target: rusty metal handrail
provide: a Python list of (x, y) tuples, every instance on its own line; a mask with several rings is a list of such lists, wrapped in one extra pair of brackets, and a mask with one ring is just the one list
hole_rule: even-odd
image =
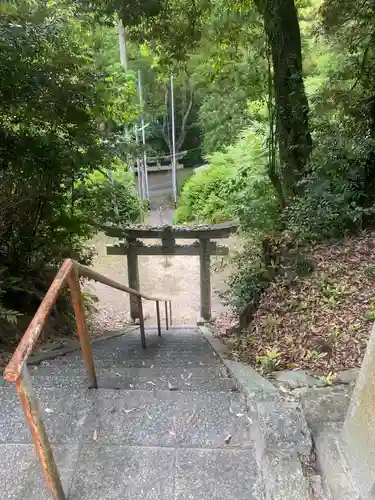
[[(172, 308), (170, 299), (149, 296), (115, 281), (71, 259), (67, 259), (63, 263), (40, 305), (35, 315), (24, 334), (4, 372), (4, 379), (10, 382), (15, 382), (21, 405), (25, 414), (26, 421), (30, 429), (34, 443), (45, 477), (48, 487), (54, 500), (65, 500), (65, 496), (44, 425), (41, 416), (36, 396), (33, 390), (27, 367), (27, 360), (33, 349), (45, 325), (51, 310), (64, 286), (67, 284), (70, 290), (83, 357), (88, 376), (90, 388), (98, 388), (89, 335), (85, 317), (84, 305), (79, 278), (83, 277), (95, 280), (116, 289), (137, 297), (139, 310), (140, 330), (142, 348), (146, 348), (146, 342), (143, 312), (142, 299), (156, 302), (158, 335), (161, 336), (160, 302), (165, 302), (165, 312), (166, 330), (172, 323)], [(168, 322), (168, 303), (170, 317)]]

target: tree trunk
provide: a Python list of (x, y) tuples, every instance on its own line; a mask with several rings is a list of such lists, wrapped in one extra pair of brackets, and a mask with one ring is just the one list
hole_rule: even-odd
[(308, 122), (308, 102), (305, 92), (302, 74), (302, 63), (301, 42), (298, 18), (294, 0), (254, 0), (264, 20), (264, 26), (270, 42), (274, 72), (274, 84), (276, 115), (276, 132), (279, 145), (280, 167), (280, 175), (286, 200), (300, 193), (301, 189), (297, 184), (308, 170), (308, 163), (312, 145)]

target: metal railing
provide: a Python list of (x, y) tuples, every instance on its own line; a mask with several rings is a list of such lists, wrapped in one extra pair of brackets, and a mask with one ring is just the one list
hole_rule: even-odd
[[(65, 500), (65, 496), (48, 437), (42, 420), (36, 395), (33, 389), (27, 367), (27, 360), (33, 349), (45, 325), (51, 310), (64, 286), (68, 285), (70, 292), (76, 321), (78, 334), (89, 381), (89, 388), (98, 388), (91, 346), (85, 315), (84, 303), (80, 283), (80, 277), (88, 278), (137, 297), (140, 326), (141, 346), (146, 349), (146, 341), (142, 299), (156, 302), (156, 307), (158, 335), (161, 336), (160, 302), (165, 302), (165, 312), (166, 330), (172, 323), (172, 311), (171, 300), (149, 296), (106, 277), (97, 272), (70, 259), (66, 259), (63, 263), (15, 351), (4, 372), (4, 378), (9, 382), (14, 382), (27, 423), (30, 429), (35, 448), (41, 464), (48, 487), (54, 500)], [(169, 319), (168, 316), (168, 304), (169, 306)]]

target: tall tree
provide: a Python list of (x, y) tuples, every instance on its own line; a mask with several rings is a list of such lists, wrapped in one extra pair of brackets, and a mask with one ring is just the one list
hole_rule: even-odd
[[(301, 191), (299, 183), (308, 169), (308, 163), (312, 145), (308, 119), (309, 109), (304, 87), (302, 69), (301, 39), (296, 5), (294, 0), (253, 0), (263, 19), (265, 29), (270, 44), (274, 74), (273, 78), (276, 113), (276, 134), (279, 146), (280, 172), (273, 172), (274, 184), (282, 184), (285, 198), (291, 198)], [(118, 11), (125, 24), (132, 26), (133, 35), (147, 38), (159, 52), (163, 60), (181, 59), (187, 56), (200, 41), (205, 27), (213, 12), (219, 12), (225, 17), (236, 11), (240, 16), (246, 16), (253, 8), (252, 2), (243, 0), (234, 4), (225, 0), (217, 2), (210, 0), (198, 0), (194, 2), (158, 0), (150, 0), (134, 2), (127, 0), (103, 0), (106, 6), (110, 5)], [(226, 32), (223, 39), (233, 43), (233, 36), (229, 41)], [(220, 31), (215, 35), (220, 38)]]
[[(101, 66), (93, 49), (95, 27), (91, 14), (83, 14), (78, 5), (62, 0), (35, 2), (31, 0), (0, 3), (0, 325), (4, 318), (9, 322), (8, 309), (31, 314), (38, 304), (63, 258), (68, 257), (89, 261), (90, 254), (83, 244), (94, 232), (92, 221), (97, 222), (112, 189), (93, 189), (91, 178), (94, 172), (113, 168), (114, 159), (124, 148), (115, 129), (131, 117), (133, 110), (129, 102), (133, 86), (118, 75)], [(133, 219), (136, 211), (128, 210), (129, 189), (122, 198), (122, 207)], [(111, 220), (111, 210), (106, 210), (107, 219)], [(133, 206), (140, 207), (133, 195)]]
[(298, 194), (299, 189), (298, 184), (308, 168), (308, 162), (312, 146), (311, 136), (309, 131), (308, 116), (309, 109), (303, 81), (301, 40), (298, 17), (294, 0), (254, 0), (264, 19), (264, 25), (271, 48), (272, 60), (274, 71), (274, 85), (276, 116), (276, 132), (279, 144), (280, 166), (280, 176), (286, 197)]

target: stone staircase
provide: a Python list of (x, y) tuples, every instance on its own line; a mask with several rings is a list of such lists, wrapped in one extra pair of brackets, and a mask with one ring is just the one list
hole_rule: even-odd
[[(304, 416), (296, 402), (281, 399), (276, 390), (247, 392), (230, 375), (218, 354), (197, 328), (174, 328), (159, 337), (154, 329), (147, 329), (147, 350), (141, 349), (138, 330), (93, 345), (99, 390), (88, 390), (80, 350), (29, 367), (30, 372), (67, 498), (71, 500), (120, 500), (313, 500), (305, 467), (310, 457), (311, 440)], [(42, 500), (50, 498), (43, 477), (14, 387), (6, 384), (0, 386), (0, 453), (2, 465), (0, 469), (0, 498), (10, 500)]]

